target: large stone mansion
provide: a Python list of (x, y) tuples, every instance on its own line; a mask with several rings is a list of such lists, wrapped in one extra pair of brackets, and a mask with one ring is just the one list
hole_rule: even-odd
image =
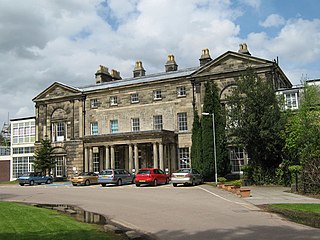
[[(166, 72), (147, 75), (141, 61), (137, 61), (131, 78), (122, 79), (119, 72), (101, 66), (95, 74), (95, 84), (82, 87), (76, 87), (61, 83), (55, 82), (33, 99), (36, 110), (36, 145), (39, 145), (41, 139), (48, 137), (55, 148), (56, 167), (54, 173), (55, 177), (70, 177), (74, 172), (87, 171), (97, 172), (106, 168), (125, 168), (131, 172), (142, 167), (157, 167), (170, 172), (178, 168), (191, 166), (191, 137), (194, 109), (201, 113), (204, 94), (204, 81), (210, 81), (215, 82), (220, 90), (221, 102), (225, 101), (226, 97), (241, 75), (249, 67), (254, 68), (261, 78), (272, 81), (275, 89), (290, 88), (292, 85), (276, 62), (252, 56), (249, 52), (246, 44), (241, 44), (238, 52), (229, 51), (212, 60), (208, 49), (203, 50), (197, 67), (179, 70), (173, 55), (169, 55), (164, 67)], [(233, 172), (238, 172), (246, 160), (242, 149), (230, 148), (230, 159)]]

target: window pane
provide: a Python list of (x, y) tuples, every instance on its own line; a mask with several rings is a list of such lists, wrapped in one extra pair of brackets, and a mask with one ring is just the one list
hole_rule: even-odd
[(93, 122), (92, 124), (91, 122), (91, 135), (98, 135), (98, 123), (97, 122)]
[(157, 115), (155, 116), (154, 117), (154, 130), (162, 130), (163, 126), (162, 117), (162, 115)]
[(119, 132), (118, 131), (118, 120), (111, 120), (110, 123), (110, 132), (113, 133)]
[(139, 100), (138, 93), (133, 93), (135, 94), (131, 94), (131, 103), (135, 103), (140, 101)]
[(133, 132), (138, 131), (140, 131), (140, 125), (139, 118), (133, 118), (132, 121), (132, 130)]
[(189, 150), (189, 149), (190, 148), (179, 148), (179, 168), (190, 168)]
[(186, 131), (188, 130), (187, 125), (187, 113), (183, 112), (185, 113), (178, 113), (178, 127), (179, 131)]

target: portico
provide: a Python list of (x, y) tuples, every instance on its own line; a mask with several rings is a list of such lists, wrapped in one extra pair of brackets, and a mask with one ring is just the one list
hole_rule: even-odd
[(161, 130), (156, 130), (154, 131), (131, 132), (127, 133), (111, 134), (92, 136), (86, 136), (84, 139), (84, 171), (92, 171), (97, 172), (103, 169), (114, 168), (122, 168), (126, 169), (131, 173), (135, 170), (145, 167), (150, 167), (159, 168), (163, 170), (167, 169), (170, 171), (177, 168), (177, 137), (175, 133), (171, 131)]

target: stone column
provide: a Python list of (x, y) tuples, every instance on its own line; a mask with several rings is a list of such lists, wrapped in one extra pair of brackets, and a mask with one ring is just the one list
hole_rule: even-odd
[(105, 146), (105, 169), (109, 169), (110, 167), (110, 157), (109, 146)]
[(160, 166), (159, 168), (164, 171), (165, 170), (164, 167), (164, 160), (163, 156), (164, 156), (163, 148), (163, 144), (161, 143), (159, 143), (159, 156)]
[(93, 170), (93, 151), (92, 147), (90, 147), (89, 152), (89, 172), (92, 172)]
[(133, 149), (131, 144), (129, 144), (128, 147), (129, 151), (128, 158), (129, 162), (129, 166), (128, 169), (130, 173), (132, 173), (133, 165)]
[(138, 172), (139, 168), (139, 160), (138, 151), (138, 147), (136, 143), (134, 146), (134, 164), (135, 162), (134, 166), (136, 173)]
[(111, 148), (110, 151), (111, 149), (110, 153), (111, 151), (111, 168), (115, 168), (115, 152), (113, 144), (110, 148)]
[(84, 155), (84, 171), (87, 172), (89, 171), (88, 166), (88, 147), (84, 147), (86, 148), (83, 150), (85, 150)]
[(154, 166), (152, 167), (157, 168), (158, 168), (158, 152), (157, 143), (153, 143), (153, 154)]
[(104, 163), (103, 158), (104, 160), (103, 155), (104, 155), (102, 147), (99, 147), (99, 171), (103, 170), (104, 166)]

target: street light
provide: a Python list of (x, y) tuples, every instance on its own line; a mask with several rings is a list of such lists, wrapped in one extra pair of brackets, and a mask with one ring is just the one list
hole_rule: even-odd
[[(216, 142), (215, 125), (215, 121), (214, 112), (210, 115), (212, 115), (212, 119), (213, 133), (213, 143), (214, 157), (215, 173), (215, 182), (217, 186), (217, 167), (216, 150)], [(205, 116), (209, 116), (210, 114), (211, 113), (203, 112), (202, 115)]]

